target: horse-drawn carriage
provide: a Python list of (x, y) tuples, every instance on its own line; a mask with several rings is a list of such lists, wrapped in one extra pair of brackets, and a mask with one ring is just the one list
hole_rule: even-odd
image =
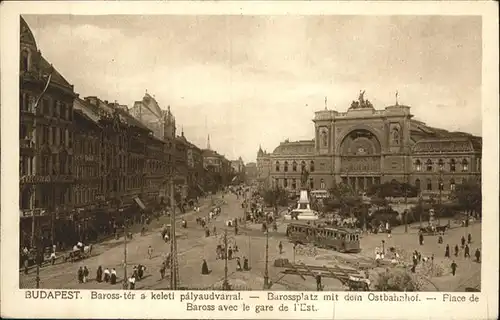
[(433, 235), (440, 234), (444, 235), (446, 231), (450, 228), (450, 223), (446, 224), (448, 225), (440, 225), (434, 226), (436, 225), (430, 225), (423, 227), (419, 228), (419, 233), (423, 234), (424, 235)]
[(64, 256), (64, 262), (70, 261), (71, 262), (82, 260), (91, 256), (92, 250), (92, 244), (79, 248), (75, 246), (72, 251), (71, 251), (65, 255)]
[(370, 291), (369, 287), (370, 285), (370, 280), (368, 279), (352, 276), (348, 276), (348, 277), (344, 279), (340, 279), (343, 284), (347, 287), (349, 291)]

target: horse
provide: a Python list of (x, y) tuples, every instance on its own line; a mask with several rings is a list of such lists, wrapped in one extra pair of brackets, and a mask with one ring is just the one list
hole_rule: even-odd
[(92, 252), (92, 248), (93, 248), (92, 244), (90, 244), (86, 246), (85, 245), (83, 251), (84, 255), (88, 257), (91, 256)]

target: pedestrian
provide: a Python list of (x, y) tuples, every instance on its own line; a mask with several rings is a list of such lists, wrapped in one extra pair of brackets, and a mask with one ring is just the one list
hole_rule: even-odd
[(152, 259), (153, 249), (150, 244), (148, 247), (148, 256), (150, 260)]
[(249, 267), (249, 262), (248, 258), (244, 257), (243, 258), (244, 262), (243, 264), (243, 268), (245, 271), (249, 271), (250, 270)]
[(475, 252), (476, 262), (479, 263), (480, 263), (480, 259), (481, 253), (479, 248), (477, 248)]
[(464, 236), (462, 236), (461, 239), (461, 247), (464, 248), (465, 244), (466, 241)]
[(80, 266), (77, 273), (78, 282), (81, 283), (83, 283), (83, 268), (84, 267)]
[(422, 256), (420, 252), (417, 252), (418, 262), (421, 262), (422, 258)]
[(117, 278), (117, 274), (115, 268), (112, 268), (111, 273), (110, 282), (112, 285), (116, 284)]
[(144, 273), (146, 269), (146, 267), (140, 264), (138, 268), (138, 280), (140, 280), (144, 277)]
[(238, 235), (238, 227), (236, 224), (234, 228), (235, 235)]
[(239, 257), (237, 257), (237, 264), (236, 271), (242, 271), (242, 269), (241, 262)]
[(134, 290), (135, 289), (135, 285), (136, 277), (135, 279), (134, 275), (131, 275), (133, 276), (128, 279), (129, 284), (129, 288), (130, 290)]
[(280, 256), (282, 254), (283, 250), (283, 246), (281, 241), (280, 240), (279, 244), (278, 248), (279, 246), (279, 250)]
[(472, 240), (472, 238), (471, 233), (468, 233), (467, 242), (469, 244), (471, 244)]
[(205, 259), (203, 259), (202, 266), (201, 274), (204, 275), (208, 275), (209, 273), (209, 271), (207, 263)]
[(27, 257), (25, 257), (24, 264), (24, 274), (27, 275), (29, 270), (29, 261)]
[(233, 250), (230, 246), (228, 249), (228, 259), (231, 260), (232, 260), (233, 256)]
[(160, 270), (160, 273), (161, 279), (164, 279), (166, 270), (166, 267), (165, 262), (162, 262)]
[(56, 256), (55, 251), (53, 251), (50, 256), (51, 265), (54, 265), (56, 260)]
[(101, 282), (102, 282), (103, 271), (101, 266), (99, 266), (96, 272), (96, 281), (100, 283)]
[(457, 267), (457, 265), (453, 259), (453, 261), (451, 265), (452, 275), (455, 276)]
[(443, 242), (443, 237), (440, 235), (438, 238), (438, 244), (442, 244)]
[(445, 254), (445, 258), (450, 258), (450, 249), (449, 244), (446, 245)]
[(465, 245), (464, 254), (464, 258), (470, 258), (470, 249), (468, 244)]
[(420, 231), (419, 236), (419, 244), (422, 245), (424, 244), (424, 237), (422, 233)]
[(454, 249), (455, 249), (454, 252), (455, 250), (455, 255), (457, 258), (459, 251), (459, 247), (457, 244)]
[(107, 268), (105, 268), (104, 273), (104, 282), (107, 283), (110, 281), (110, 270)]
[(318, 291), (322, 291), (323, 288), (322, 283), (322, 279), (320, 274), (317, 274), (315, 278), (316, 278), (317, 290)]
[(88, 266), (84, 266), (83, 273), (83, 282), (86, 283), (89, 275), (89, 271), (87, 267)]

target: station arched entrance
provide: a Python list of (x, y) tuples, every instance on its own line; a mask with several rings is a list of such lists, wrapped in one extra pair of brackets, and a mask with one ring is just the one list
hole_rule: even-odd
[(343, 183), (348, 184), (351, 188), (357, 192), (366, 191), (371, 185), (380, 184), (381, 180), (381, 155), (382, 151), (381, 144), (377, 137), (371, 131), (364, 129), (358, 129), (350, 132), (343, 139), (340, 146), (341, 169), (340, 176)]

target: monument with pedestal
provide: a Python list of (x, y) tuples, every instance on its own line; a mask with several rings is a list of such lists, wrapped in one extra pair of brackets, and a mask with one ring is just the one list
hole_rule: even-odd
[(291, 220), (295, 219), (300, 220), (317, 220), (319, 217), (318, 212), (311, 209), (310, 207), (310, 203), (307, 190), (301, 190), (299, 199), (297, 203), (297, 208), (288, 213), (284, 215), (285, 220)]

